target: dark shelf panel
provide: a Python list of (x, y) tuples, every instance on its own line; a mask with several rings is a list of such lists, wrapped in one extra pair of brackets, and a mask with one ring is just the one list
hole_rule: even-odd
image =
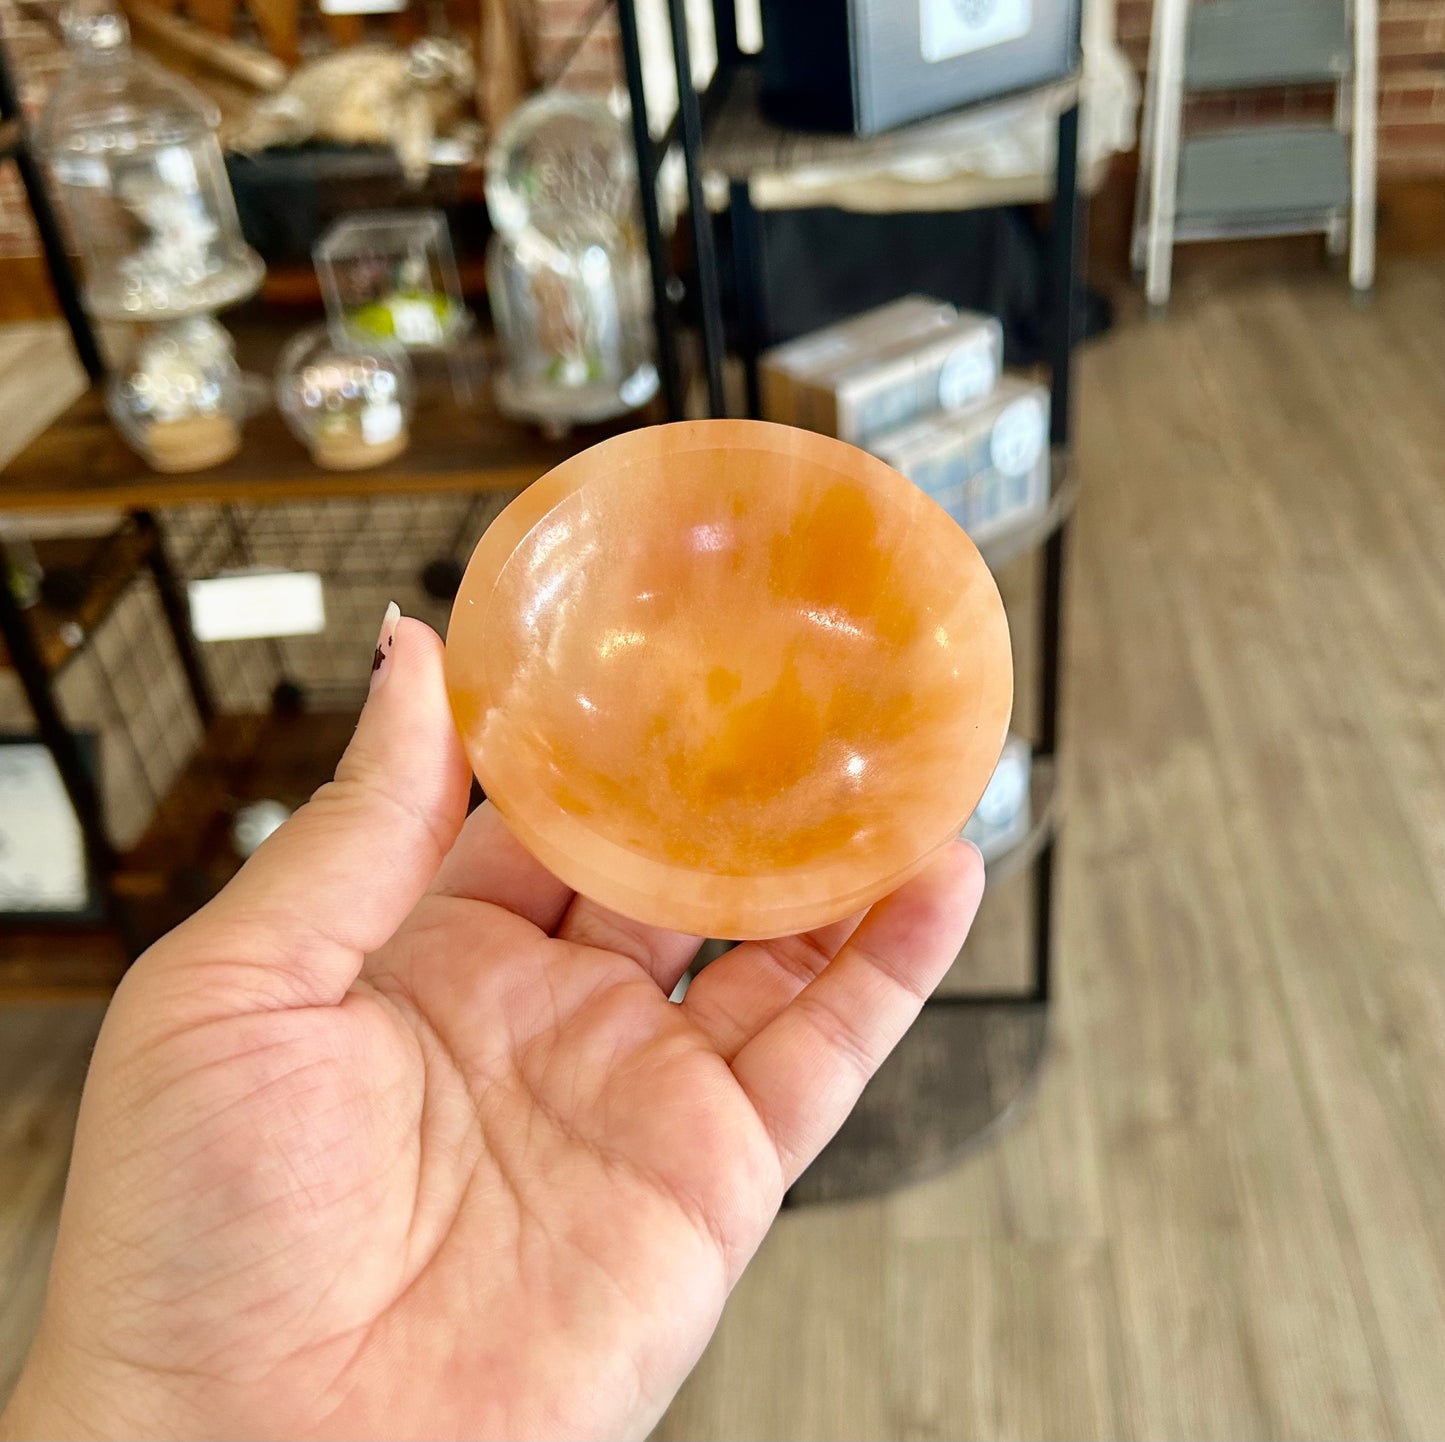
[[(71, 569), (83, 576), (87, 588), (82, 602), (72, 610), (58, 608), (42, 600), (24, 614), (32, 629), (42, 662), (51, 676), (58, 674), (109, 612), (128, 585), (145, 564), (155, 539), (152, 534), (129, 522), (116, 531), (104, 536), (50, 538), (35, 541), (35, 550), (44, 570)], [(4, 644), (0, 639), (0, 670), (8, 667), (11, 660)]]
[(6, 1003), (39, 1000), (75, 1000), (88, 995), (105, 998), (114, 990), (130, 961), (118, 934), (108, 929), (31, 925), (17, 918), (7, 917), (0, 933), (0, 996)]
[(759, 173), (783, 173), (804, 167), (837, 164), (882, 165), (946, 153), (985, 120), (1003, 116), (1048, 97), (1060, 111), (1078, 99), (1079, 81), (1077, 75), (960, 109), (872, 137), (799, 130), (775, 122), (766, 115), (761, 104), (761, 73), (755, 64), (720, 73), (704, 102), (703, 169), (719, 172), (730, 179), (745, 180)]

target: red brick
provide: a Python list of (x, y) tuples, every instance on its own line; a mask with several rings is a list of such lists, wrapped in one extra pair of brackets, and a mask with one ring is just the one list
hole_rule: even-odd
[(1383, 80), (1380, 89), (1380, 116), (1385, 119), (1409, 113), (1419, 114), (1432, 112), (1440, 98), (1445, 97), (1445, 84), (1431, 76), (1420, 77), (1416, 75)]
[(1413, 56), (1424, 56), (1431, 53), (1431, 22), (1419, 15), (1381, 17), (1379, 28), (1379, 49), (1382, 57), (1406, 55)]
[(1418, 149), (1408, 148), (1402, 149), (1396, 148), (1387, 153), (1382, 153), (1379, 160), (1379, 176), (1385, 180), (1413, 180), (1445, 176), (1445, 151), (1438, 147), (1426, 147)]

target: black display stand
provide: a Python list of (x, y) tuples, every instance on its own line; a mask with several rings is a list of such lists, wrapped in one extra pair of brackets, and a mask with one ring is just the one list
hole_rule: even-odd
[[(1025, 841), (989, 865), (990, 886), (1009, 884), (1010, 872), (1031, 885), (1029, 981), (1018, 991), (940, 994), (868, 1088), (853, 1116), (789, 1195), (792, 1203), (834, 1200), (888, 1190), (944, 1168), (989, 1131), (1029, 1089), (1043, 1058), (1052, 985), (1057, 810), (1054, 785), (1059, 716), (1059, 672), (1065, 549), (1076, 479), (1070, 468), (1072, 366), (1080, 329), (1083, 230), (1078, 181), (1079, 108), (1076, 76), (1043, 87), (1059, 105), (1051, 242), (1049, 336), (1054, 499), (1048, 513), (983, 548), (994, 570), (1038, 551), (1037, 712), (1033, 720), (1033, 824)], [(663, 237), (656, 183), (664, 157), (679, 145), (686, 172), (693, 264), (689, 280), (696, 297), (709, 414), (726, 416), (725, 361), (730, 346), (743, 365), (747, 414), (758, 415), (757, 355), (766, 333), (760, 231), (748, 176), (812, 161), (927, 152), (947, 143), (949, 128), (985, 106), (866, 140), (792, 132), (768, 120), (761, 110), (756, 62), (740, 52), (732, 0), (714, 0), (719, 67), (703, 93), (694, 86), (683, 0), (668, 0), (679, 112), (664, 135), (654, 138), (648, 130), (634, 0), (617, 0), (658, 322), (658, 352), (672, 416), (684, 414), (673, 305), (685, 291)], [(725, 317), (712, 220), (705, 203), (704, 175), (727, 179), (735, 271), (735, 313)], [(1017, 105), (1016, 95), (990, 104)]]

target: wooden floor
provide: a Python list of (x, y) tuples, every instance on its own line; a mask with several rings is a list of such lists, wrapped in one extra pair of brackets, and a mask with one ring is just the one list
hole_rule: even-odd
[[(659, 1430), (663, 1438), (1439, 1437), (1445, 1415), (1445, 264), (1409, 260), (1386, 269), (1373, 305), (1353, 305), (1337, 277), (1309, 273), (1182, 292), (1167, 320), (1129, 322), (1088, 352), (1080, 395), (1085, 484), (1072, 563), (1058, 989), (1051, 1057), (1035, 1097), (999, 1139), (952, 1173), (885, 1200), (785, 1214), (740, 1285), (712, 1346)], [(80, 1009), (0, 1013), (0, 1392), (34, 1315), (75, 1095), (97, 1013)]]

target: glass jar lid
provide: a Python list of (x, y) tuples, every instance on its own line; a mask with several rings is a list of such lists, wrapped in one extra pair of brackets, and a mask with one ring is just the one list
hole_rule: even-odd
[(581, 216), (606, 216), (619, 225), (629, 224), (635, 204), (636, 186), (635, 160), (622, 123), (602, 101), (579, 96), (548, 93), (523, 101), (500, 130), (487, 156), (486, 198), (493, 224), (501, 233), (514, 235), (529, 228), (557, 241), (563, 241)]

